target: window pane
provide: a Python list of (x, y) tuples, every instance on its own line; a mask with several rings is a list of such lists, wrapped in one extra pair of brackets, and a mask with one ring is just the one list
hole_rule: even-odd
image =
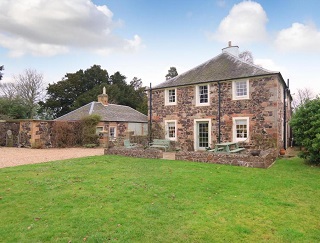
[(208, 86), (206, 85), (204, 86), (199, 86), (199, 102), (202, 103), (208, 103)]
[(116, 137), (115, 136), (115, 128), (114, 127), (110, 127), (109, 130), (109, 136), (112, 138)]
[(239, 138), (247, 138), (248, 131), (247, 130), (247, 120), (236, 120), (236, 137)]
[(199, 147), (209, 147), (209, 132), (208, 134), (209, 128), (209, 124), (206, 122), (202, 122), (204, 123), (199, 123), (198, 127), (199, 131)]
[(171, 138), (175, 138), (175, 122), (169, 122), (167, 123), (168, 129), (168, 137)]
[(246, 96), (247, 94), (247, 82), (245, 81), (239, 81), (237, 82), (236, 83), (236, 96)]
[(170, 90), (168, 91), (169, 101), (170, 103), (174, 103), (175, 101), (175, 89)]

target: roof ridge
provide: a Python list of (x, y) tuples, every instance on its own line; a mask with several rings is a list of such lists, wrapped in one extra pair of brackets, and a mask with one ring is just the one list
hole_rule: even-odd
[[(92, 103), (95, 103), (95, 101), (93, 101), (80, 107), (65, 114), (53, 120), (56, 120), (64, 117), (65, 116), (70, 114), (71, 113), (75, 112), (80, 109), (86, 106), (91, 104), (92, 106)], [(97, 103), (99, 103), (98, 101)]]

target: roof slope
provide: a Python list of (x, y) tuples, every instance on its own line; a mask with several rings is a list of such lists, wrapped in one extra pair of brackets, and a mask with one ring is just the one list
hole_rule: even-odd
[(280, 72), (275, 72), (269, 71), (256, 65), (245, 62), (235, 56), (225, 52), (190, 70), (166, 81), (154, 87), (154, 89), (164, 88), (171, 87), (194, 84), (207, 82), (227, 80), (252, 77), (257, 76), (268, 75), (273, 74), (277, 74)]
[(79, 120), (86, 116), (92, 115), (93, 114), (101, 116), (101, 121), (116, 122), (134, 122), (141, 123), (148, 122), (147, 116), (141, 113), (130, 107), (121, 105), (109, 104), (106, 106), (99, 102), (92, 102), (87, 104), (54, 120)]

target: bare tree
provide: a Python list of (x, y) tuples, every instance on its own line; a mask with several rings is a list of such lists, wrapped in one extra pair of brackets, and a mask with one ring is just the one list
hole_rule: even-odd
[(249, 63), (253, 64), (254, 62), (252, 53), (249, 51), (244, 51), (239, 54), (239, 58), (248, 63)]
[(17, 92), (16, 87), (14, 83), (3, 83), (1, 84), (0, 82), (0, 93), (2, 97), (8, 99), (8, 100), (12, 100), (17, 97)]
[(316, 96), (310, 88), (304, 88), (302, 89), (298, 89), (295, 96), (294, 97), (292, 104), (293, 108), (295, 109), (301, 105), (305, 104), (306, 102), (315, 98)]
[(36, 72), (38, 71), (31, 69), (26, 69), (24, 73), (17, 75), (19, 76), (14, 76), (14, 78), (16, 82), (16, 84), (15, 84), (18, 96), (23, 100), (25, 104), (28, 111), (29, 118), (34, 118), (38, 104), (38, 102), (44, 98), (44, 90), (43, 75)]

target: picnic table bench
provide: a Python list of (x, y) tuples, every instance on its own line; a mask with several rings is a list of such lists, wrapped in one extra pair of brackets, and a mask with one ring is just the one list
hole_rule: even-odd
[(129, 139), (125, 139), (124, 142), (124, 147), (127, 148), (133, 148), (137, 147), (137, 144), (135, 143), (131, 143)]
[(169, 148), (170, 144), (170, 140), (162, 139), (154, 139), (153, 142), (149, 143), (149, 147), (154, 148), (164, 148), (164, 149), (166, 153), (166, 149)]
[(215, 149), (209, 151), (216, 152), (220, 152), (233, 153), (237, 153), (242, 151), (246, 149), (244, 148), (240, 148), (238, 143), (236, 142), (227, 142), (223, 143), (217, 144), (215, 146)]

